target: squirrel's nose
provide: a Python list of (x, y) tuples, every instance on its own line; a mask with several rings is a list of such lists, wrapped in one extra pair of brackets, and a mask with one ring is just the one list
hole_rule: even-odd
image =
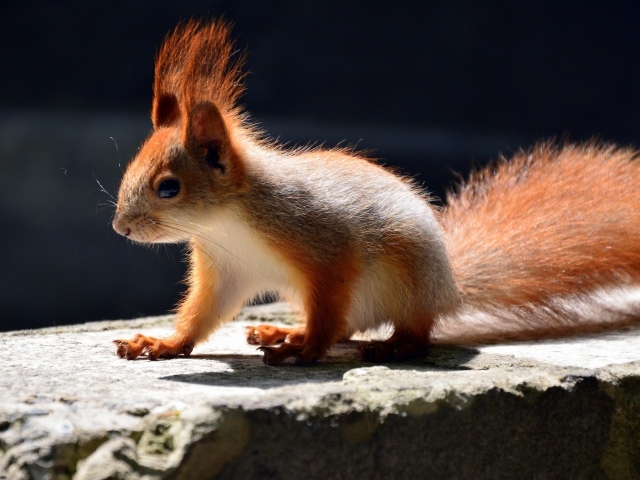
[(116, 217), (113, 222), (112, 225), (115, 231), (119, 234), (127, 237), (131, 234), (131, 230), (129, 226), (118, 217)]

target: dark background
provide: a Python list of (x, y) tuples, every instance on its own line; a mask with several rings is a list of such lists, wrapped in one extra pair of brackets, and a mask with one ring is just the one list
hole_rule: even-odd
[(640, 18), (634, 2), (543, 1), (505, 2), (238, 1), (112, 1), (66, 2), (5, 0), (0, 6), (0, 221), (2, 225), (0, 283), (0, 330), (163, 313), (170, 309), (181, 295), (184, 266), (180, 247), (146, 248), (129, 244), (110, 229), (111, 208), (102, 206), (110, 198), (97, 187), (96, 178), (114, 196), (123, 167), (150, 130), (149, 112), (154, 56), (165, 34), (180, 20), (224, 15), (234, 23), (239, 46), (249, 48), (248, 89), (242, 103), (271, 135), (296, 144), (315, 142), (356, 144), (420, 180), (439, 197), (458, 178), (453, 174), (549, 137), (579, 141), (595, 137), (623, 144), (638, 144), (640, 117)]

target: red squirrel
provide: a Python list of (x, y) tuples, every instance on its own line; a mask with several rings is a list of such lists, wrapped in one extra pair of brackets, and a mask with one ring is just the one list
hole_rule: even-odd
[[(517, 332), (534, 336), (586, 331), (585, 315), (565, 301), (587, 299), (601, 290), (636, 286), (640, 277), (640, 168), (636, 151), (612, 146), (541, 144), (473, 174), (469, 180), (448, 196), (446, 207), (437, 209), (416, 185), (349, 149), (300, 148), (288, 149), (269, 139), (250, 122), (237, 101), (243, 90), (243, 55), (236, 52), (228, 23), (188, 21), (168, 36), (156, 58), (152, 111), (153, 131), (124, 173), (112, 228), (129, 239), (141, 243), (189, 242), (188, 292), (177, 308), (175, 334), (159, 339), (141, 335), (115, 341), (118, 355), (130, 360), (146, 353), (150, 360), (185, 355), (236, 314), (246, 301), (271, 290), (300, 306), (307, 320), (304, 328), (281, 328), (264, 325), (247, 328), (247, 341), (261, 346), (264, 363), (274, 366), (292, 357), (298, 365), (309, 365), (324, 357), (331, 346), (357, 332), (390, 324), (395, 331), (388, 340), (364, 343), (358, 349), (363, 360), (375, 363), (421, 357), (432, 342), (496, 335), (503, 338)], [(615, 325), (637, 321), (637, 313), (607, 312)], [(490, 320), (484, 331), (463, 318), (473, 315)]]

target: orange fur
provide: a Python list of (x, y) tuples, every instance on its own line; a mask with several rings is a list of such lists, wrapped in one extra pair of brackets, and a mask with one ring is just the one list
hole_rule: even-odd
[(269, 346), (284, 342), (295, 344), (302, 344), (305, 336), (305, 329), (302, 327), (281, 327), (265, 324), (254, 327), (252, 326), (246, 327), (245, 331), (247, 338), (247, 343), (257, 345)]
[(223, 21), (212, 22), (208, 25), (202, 25), (197, 22), (190, 21), (180, 25), (166, 39), (156, 58), (152, 115), (154, 128), (167, 125), (180, 119), (180, 105), (183, 115), (188, 112), (199, 102), (207, 101), (216, 105), (229, 118), (237, 117), (240, 113), (236, 103), (243, 91), (244, 74), (241, 69), (245, 62), (246, 53), (236, 51), (234, 42), (230, 41), (230, 25)]
[(328, 265), (319, 264), (308, 257), (308, 252), (304, 244), (305, 238), (270, 239), (273, 248), (290, 267), (296, 283), (301, 287), (303, 304), (307, 317), (306, 326), (302, 342), (294, 346), (290, 344), (272, 348), (263, 347), (262, 350), (265, 354), (264, 362), (268, 364), (278, 364), (284, 358), (296, 356), (296, 364), (303, 365), (314, 363), (325, 355), (328, 348), (344, 336), (348, 329), (345, 320), (346, 311), (350, 301), (351, 291), (349, 286), (357, 276), (358, 268), (354, 258), (347, 252)]
[[(508, 162), (501, 163), (494, 171), (487, 169), (475, 175), (461, 192), (450, 197), (444, 217), (444, 229), (448, 233), (450, 253), (463, 291), (477, 302), (498, 301), (502, 304), (523, 304), (549, 293), (563, 295), (609, 283), (622, 275), (633, 281), (640, 279), (640, 250), (637, 245), (640, 237), (640, 174), (635, 151), (591, 144), (561, 148), (550, 144), (539, 144), (530, 152), (522, 152)], [(486, 260), (482, 264), (475, 259), (479, 255)], [(492, 254), (500, 255), (490, 262)]]
[[(448, 197), (448, 206), (439, 214), (412, 183), (346, 149), (287, 149), (266, 140), (247, 120), (237, 102), (242, 92), (244, 54), (237, 54), (225, 22), (186, 22), (165, 40), (156, 61), (152, 115), (154, 130), (124, 174), (113, 225), (117, 232), (139, 242), (190, 242), (189, 291), (177, 310), (176, 332), (164, 340), (140, 335), (130, 340), (116, 340), (117, 354), (129, 360), (145, 353), (152, 359), (186, 355), (224, 322), (231, 320), (248, 298), (274, 289), (301, 303), (307, 319), (304, 330), (261, 326), (247, 328), (247, 342), (261, 345), (265, 364), (278, 364), (290, 357), (303, 366), (320, 360), (334, 343), (356, 331), (391, 324), (395, 332), (388, 340), (361, 345), (362, 359), (376, 362), (407, 359), (422, 355), (431, 343), (476, 342), (490, 337), (505, 338), (581, 332), (593, 327), (575, 305), (588, 308), (598, 290), (639, 286), (640, 272), (640, 168), (636, 151), (591, 143), (582, 146), (542, 144), (473, 174), (468, 182)], [(638, 313), (603, 309), (615, 325), (639, 320)]]
[[(518, 336), (524, 338), (588, 331), (598, 325), (583, 323), (581, 316), (565, 308), (559, 300), (589, 295), (599, 288), (639, 285), (640, 276), (640, 166), (636, 150), (592, 143), (558, 146), (552, 143), (540, 143), (527, 152), (522, 151), (509, 161), (504, 160), (472, 175), (468, 183), (449, 197), (443, 223), (453, 267), (467, 308), (490, 311), (499, 323), (483, 327), (476, 334), (473, 327), (459, 321), (443, 322), (440, 342), (471, 341), (494, 337), (496, 331), (502, 331), (497, 338)], [(637, 322), (638, 314), (614, 314), (613, 323)]]

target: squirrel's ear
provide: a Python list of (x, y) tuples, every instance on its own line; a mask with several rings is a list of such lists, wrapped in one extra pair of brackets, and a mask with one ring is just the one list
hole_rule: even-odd
[(180, 118), (180, 108), (176, 96), (172, 94), (168, 94), (164, 93), (154, 98), (152, 109), (152, 120), (154, 129), (157, 129), (161, 127), (171, 125)]
[(213, 103), (207, 102), (201, 102), (191, 109), (186, 126), (184, 141), (187, 146), (201, 147), (202, 146), (215, 145), (219, 148), (226, 144), (227, 140), (227, 133), (225, 123), (218, 109)]
[(187, 121), (183, 131), (183, 142), (187, 150), (200, 153), (205, 150), (205, 159), (208, 166), (226, 176), (239, 185), (243, 182), (243, 163), (234, 151), (229, 139), (227, 127), (224, 119), (216, 105), (210, 102), (201, 102), (191, 109), (188, 115)]

